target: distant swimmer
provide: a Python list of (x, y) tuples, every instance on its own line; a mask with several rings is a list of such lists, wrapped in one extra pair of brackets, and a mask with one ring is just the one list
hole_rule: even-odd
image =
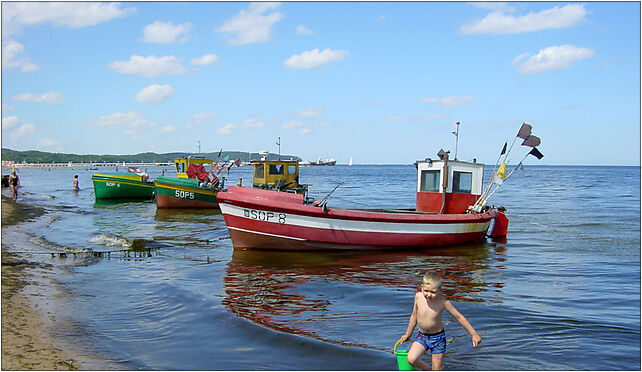
[(419, 291), (415, 292), (413, 311), (410, 317), (407, 330), (400, 340), (402, 342), (410, 338), (415, 327), (418, 326), (418, 331), (416, 338), (408, 352), (407, 359), (412, 366), (425, 370), (429, 370), (429, 366), (419, 358), (428, 350), (432, 353), (432, 370), (443, 370), (443, 358), (446, 351), (446, 338), (443, 326), (442, 315), (444, 308), (471, 334), (473, 347), (477, 347), (482, 340), (475, 330), (463, 315), (456, 310), (440, 291), (441, 287), (441, 278), (437, 272), (428, 272), (424, 275)]
[(9, 178), (9, 185), (12, 191), (14, 201), (17, 201), (18, 195), (18, 188), (20, 187), (20, 183), (19, 178), (14, 170), (11, 174)]
[(73, 183), (74, 191), (78, 191), (80, 190), (79, 186), (79, 182), (78, 175), (75, 175), (73, 181)]

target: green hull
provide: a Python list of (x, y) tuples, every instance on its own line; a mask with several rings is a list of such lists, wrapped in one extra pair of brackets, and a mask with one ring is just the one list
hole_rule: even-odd
[(96, 199), (139, 199), (150, 200), (153, 198), (154, 188), (153, 183), (142, 181), (139, 176), (129, 173), (111, 174), (92, 175), (92, 180)]
[(216, 198), (218, 190), (205, 187), (200, 187), (198, 180), (186, 178), (175, 178), (159, 176), (154, 182), (157, 208), (203, 208), (207, 209), (214, 208), (218, 208), (218, 202)]

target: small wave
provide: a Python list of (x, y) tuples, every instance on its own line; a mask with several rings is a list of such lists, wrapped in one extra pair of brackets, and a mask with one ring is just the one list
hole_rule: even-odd
[(56, 251), (60, 251), (72, 253), (85, 253), (92, 252), (92, 250), (84, 248), (74, 248), (61, 245), (57, 244), (53, 242), (49, 241), (42, 237), (35, 237), (31, 239), (32, 243), (42, 247)]
[(90, 243), (98, 245), (102, 245), (111, 247), (115, 246), (116, 247), (121, 247), (127, 249), (133, 248), (134, 243), (125, 238), (118, 236), (105, 234), (101, 234), (90, 239)]

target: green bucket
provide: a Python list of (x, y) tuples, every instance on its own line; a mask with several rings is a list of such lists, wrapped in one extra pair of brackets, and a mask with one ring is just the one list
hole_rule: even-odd
[(403, 371), (413, 371), (414, 367), (408, 362), (407, 357), (409, 351), (407, 350), (396, 350), (397, 345), (402, 341), (400, 340), (394, 345), (393, 352), (397, 357), (398, 370)]
[(398, 370), (403, 371), (410, 371), (415, 370), (413, 366), (409, 364), (407, 360), (408, 350), (399, 350), (395, 352), (395, 354), (397, 358)]

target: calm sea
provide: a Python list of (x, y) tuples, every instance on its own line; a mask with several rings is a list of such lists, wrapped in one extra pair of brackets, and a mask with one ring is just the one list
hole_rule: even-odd
[[(444, 368), (468, 370), (640, 370), (640, 167), (529, 166), (513, 175), (490, 202), (507, 208), (510, 221), (508, 239), (444, 248), (396, 252), (295, 253), (234, 251), (220, 211), (158, 211), (152, 202), (95, 204), (90, 169), (19, 169), (22, 185), (19, 202), (43, 207), (48, 213), (32, 222), (7, 229), (4, 244), (14, 244), (16, 250), (32, 252), (30, 259), (63, 267), (67, 270), (57, 278), (67, 295), (52, 299), (65, 323), (58, 331), (63, 342), (96, 352), (110, 361), (106, 368), (172, 370), (396, 370), (392, 347), (407, 327), (415, 287), (426, 270), (437, 270), (444, 276), (444, 291), (484, 339), (481, 347), (474, 350), (467, 332), (445, 313), (448, 348)], [(331, 196), (329, 207), (372, 208), (413, 208), (416, 174), (413, 165), (396, 166), (345, 166), (301, 168), (301, 182), (311, 184), (311, 195), (320, 199), (340, 182), (346, 182)], [(243, 167), (231, 170), (228, 183), (251, 183), (251, 168)], [(146, 170), (153, 178), (163, 172), (171, 176), (170, 168), (151, 167)], [(72, 191), (73, 174), (79, 174), (81, 191)], [(52, 257), (50, 252), (67, 252), (66, 258)]]

